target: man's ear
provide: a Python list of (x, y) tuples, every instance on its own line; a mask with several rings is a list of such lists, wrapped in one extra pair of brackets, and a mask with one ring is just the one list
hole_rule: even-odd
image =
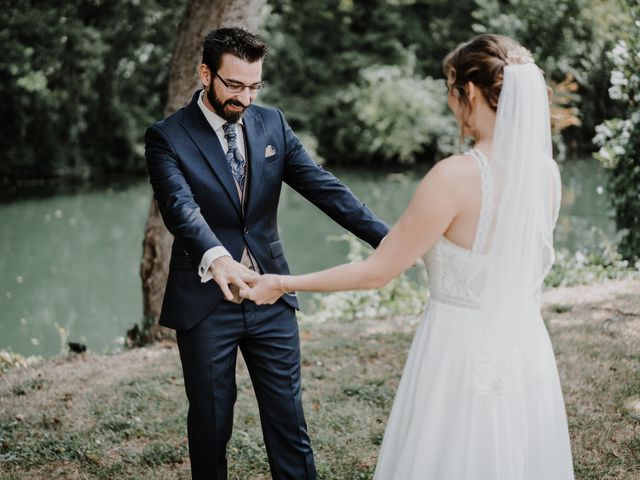
[(207, 65), (203, 63), (199, 65), (198, 71), (200, 79), (205, 88), (207, 88), (210, 84), (212, 80), (211, 79), (211, 72)]

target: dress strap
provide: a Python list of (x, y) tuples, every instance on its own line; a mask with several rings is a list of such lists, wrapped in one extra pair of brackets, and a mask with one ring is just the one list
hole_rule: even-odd
[(474, 148), (465, 153), (472, 156), (476, 161), (480, 171), (482, 196), (481, 197), (481, 209), (475, 238), (472, 247), (472, 251), (482, 253), (486, 246), (491, 227), (494, 195), (492, 177), (488, 161), (484, 155), (480, 150)]

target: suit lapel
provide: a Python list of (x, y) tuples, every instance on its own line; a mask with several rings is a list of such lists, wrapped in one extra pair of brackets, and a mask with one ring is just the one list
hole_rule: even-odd
[(186, 107), (183, 119), (183, 126), (203, 155), (223, 186), (239, 215), (242, 216), (242, 210), (235, 183), (223, 150), (216, 134), (206, 120), (197, 103), (199, 91), (195, 94), (191, 103)]
[(264, 163), (264, 156), (266, 141), (264, 127), (261, 117), (250, 109), (246, 113), (243, 121), (246, 133), (245, 138), (249, 159), (249, 190), (245, 205), (247, 216), (253, 204), (258, 198), (259, 189), (261, 185), (261, 179)]

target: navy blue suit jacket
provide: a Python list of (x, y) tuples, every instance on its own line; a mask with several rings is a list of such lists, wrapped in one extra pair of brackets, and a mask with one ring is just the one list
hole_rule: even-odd
[[(214, 281), (201, 283), (197, 270), (203, 254), (213, 246), (224, 246), (238, 262), (246, 244), (264, 273), (289, 274), (289, 270), (278, 234), (277, 223), (277, 210), (283, 180), (289, 185), (342, 226), (375, 247), (388, 231), (388, 227), (382, 222), (338, 180), (312, 160), (287, 123), (279, 110), (253, 105), (248, 108), (243, 116), (249, 168), (249, 183), (244, 212), (241, 207), (235, 184), (219, 140), (197, 104), (199, 91), (194, 94), (191, 102), (164, 120), (148, 128), (145, 137), (147, 166), (151, 184), (165, 225), (174, 237), (168, 277), (159, 324), (179, 330), (186, 330), (193, 327), (214, 310), (223, 294)], [(285, 300), (294, 308), (298, 308), (296, 296), (285, 296)], [(265, 158), (265, 149), (269, 144), (276, 153)]]

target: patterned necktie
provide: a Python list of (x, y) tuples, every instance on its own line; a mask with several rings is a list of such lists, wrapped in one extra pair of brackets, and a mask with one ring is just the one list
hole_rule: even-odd
[(244, 191), (245, 175), (245, 169), (246, 167), (245, 160), (242, 156), (237, 146), (237, 135), (235, 127), (235, 123), (225, 123), (223, 126), (224, 133), (228, 144), (228, 150), (226, 156), (229, 165), (234, 178), (240, 187), (241, 190)]

